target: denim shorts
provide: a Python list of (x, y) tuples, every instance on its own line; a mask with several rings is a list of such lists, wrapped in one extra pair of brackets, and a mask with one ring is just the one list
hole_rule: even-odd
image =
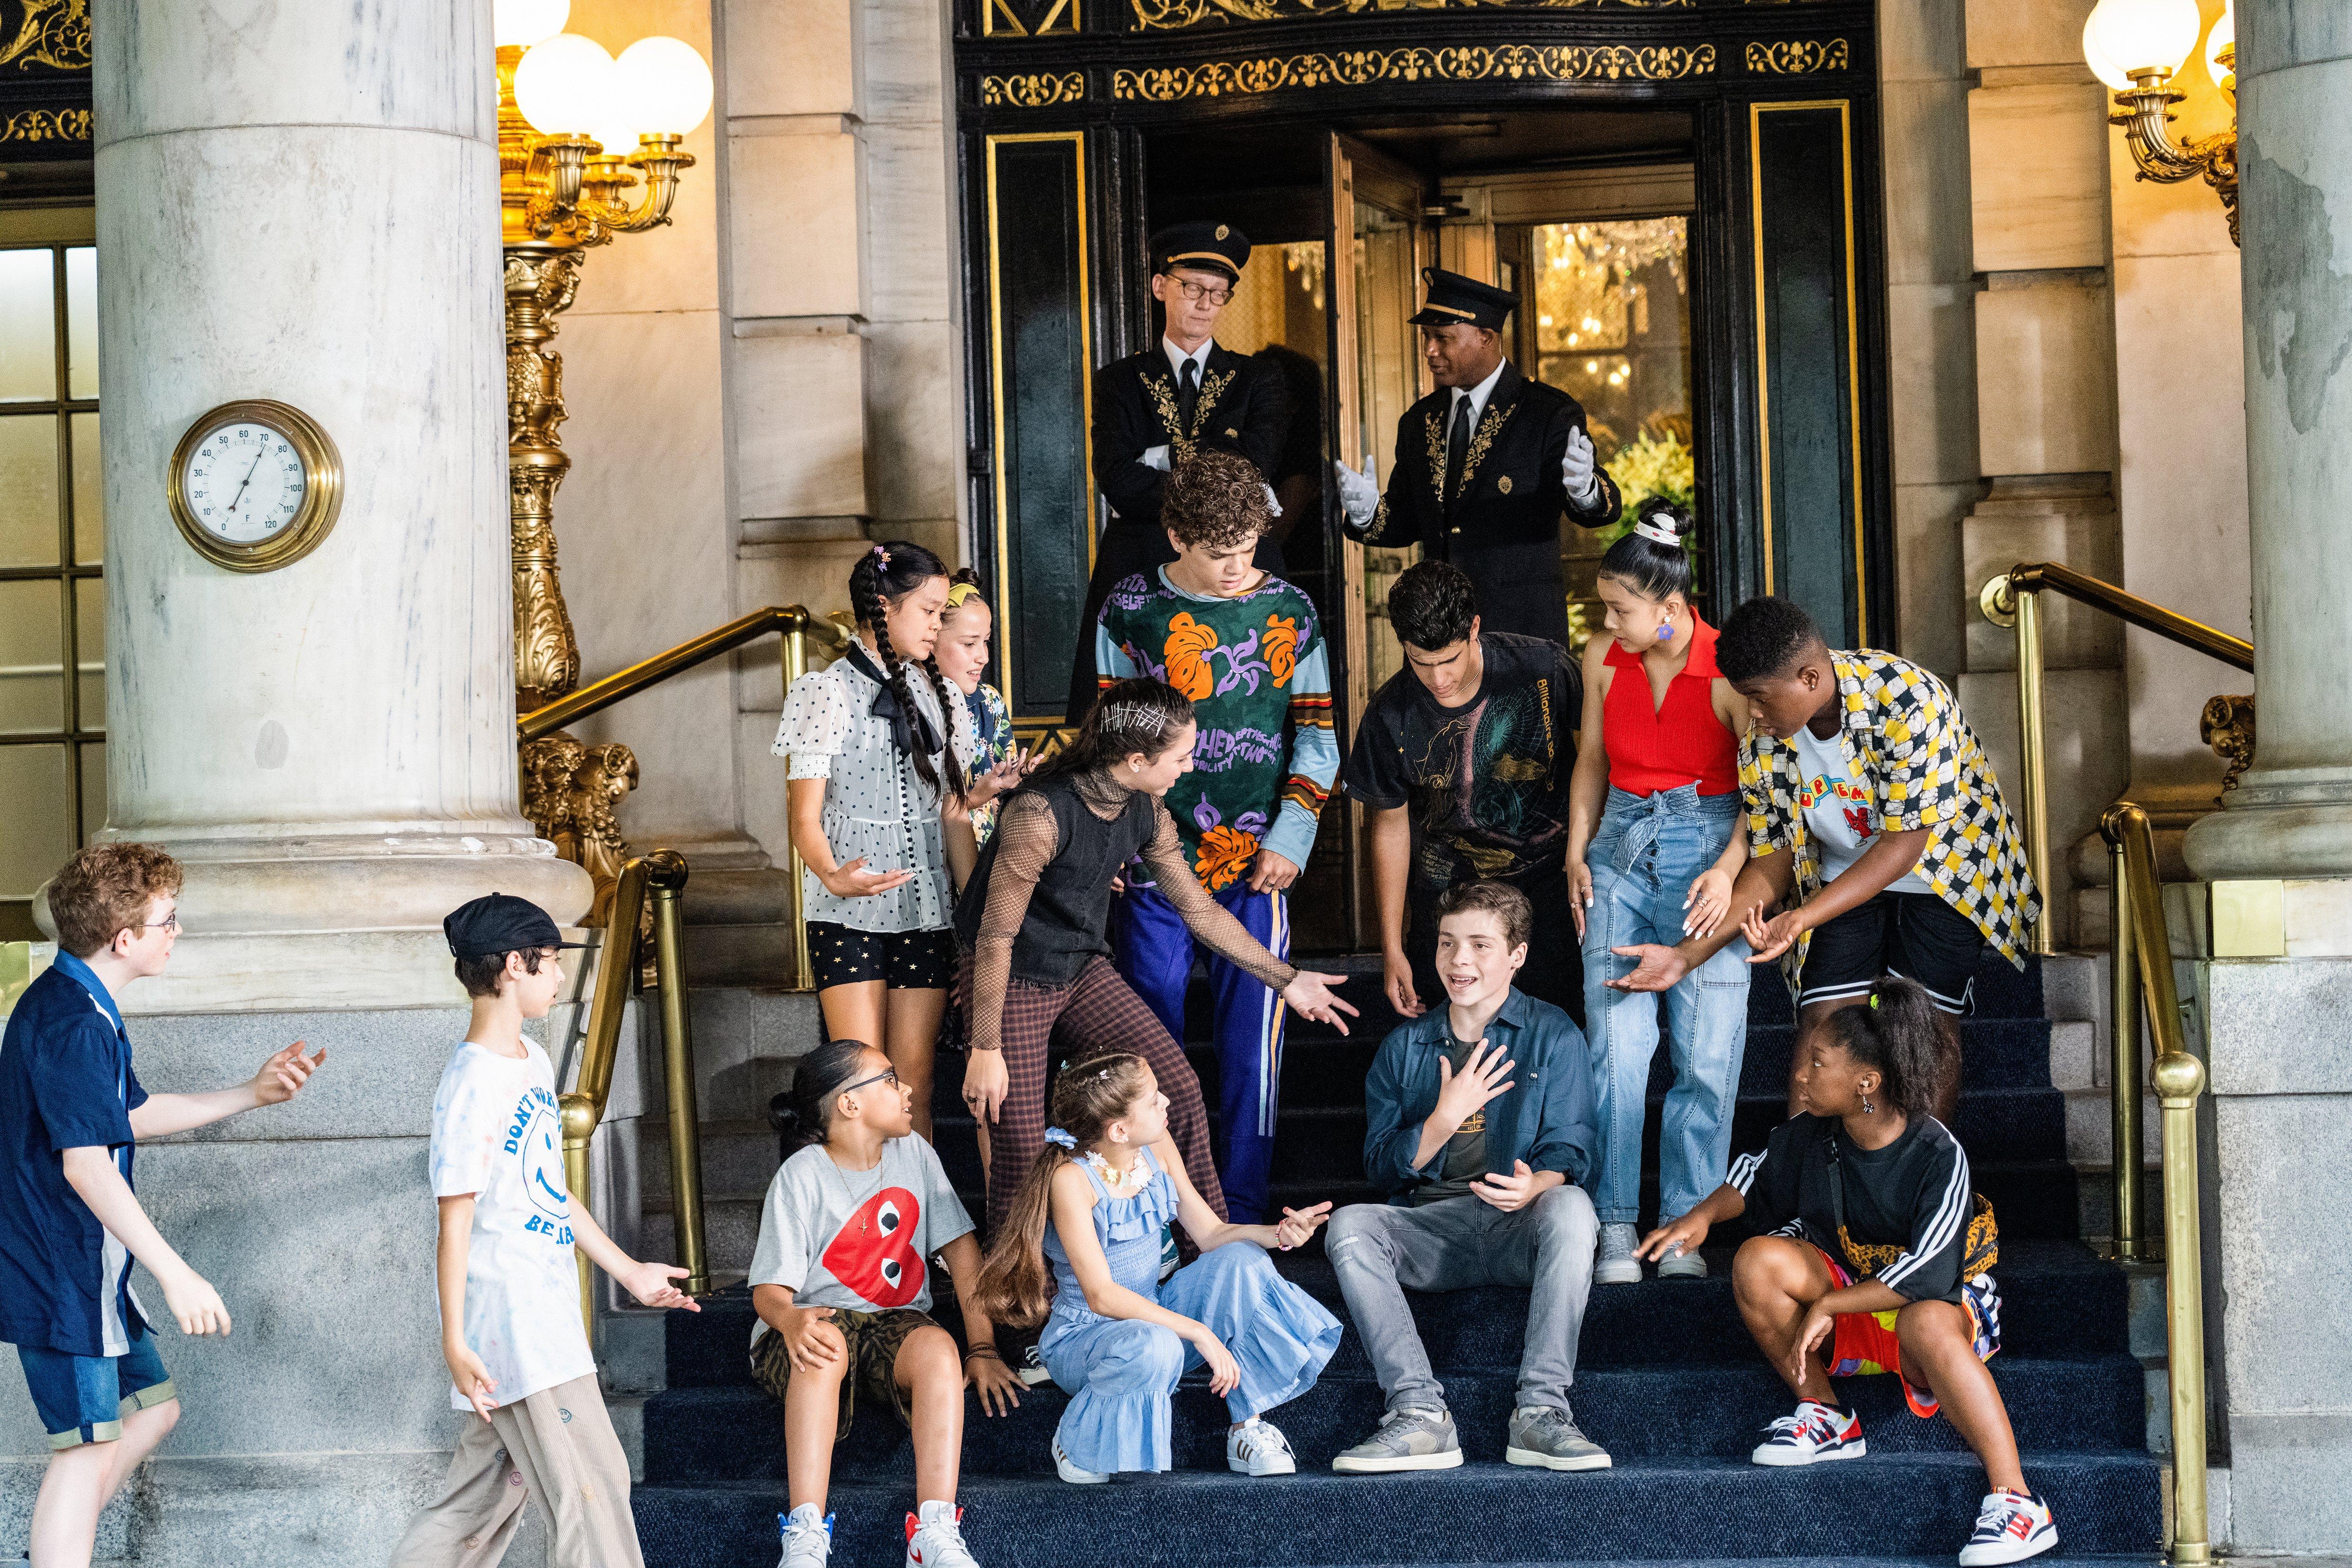
[(150, 1332), (142, 1332), (131, 1340), (121, 1356), (79, 1356), (43, 1347), (16, 1347), (26, 1382), (52, 1450), (120, 1439), (122, 1421), (138, 1411), (170, 1402), (177, 1395)]

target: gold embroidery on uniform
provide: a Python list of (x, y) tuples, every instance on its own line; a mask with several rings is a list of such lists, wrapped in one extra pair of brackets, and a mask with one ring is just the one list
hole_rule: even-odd
[(1444, 421), (1436, 410), (1432, 410), (1427, 416), (1428, 461), (1436, 498), (1442, 509), (1446, 494), (1447, 444), (1444, 437)]
[(1171, 377), (1146, 376), (1144, 382), (1164, 432), (1171, 435), (1171, 458), (1188, 457), (1195, 446), (1199, 430), (1223, 393), (1232, 384), (1235, 373), (1229, 371), (1204, 375), (1195, 409), (1192, 427), (1189, 431), (1182, 426)]
[(1467, 447), (1460, 489), (1463, 494), (1467, 494), (1479, 465), (1501, 428), (1517, 406), (1515, 403), (1499, 410), (1490, 407), (1486, 411)]
[(1505, 475), (1498, 478), (1496, 486), (1498, 493), (1507, 495), (1511, 492), (1513, 486), (1513, 481), (1510, 476)]

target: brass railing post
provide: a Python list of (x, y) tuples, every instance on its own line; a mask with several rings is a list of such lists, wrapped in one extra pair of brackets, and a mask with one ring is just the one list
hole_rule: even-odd
[(682, 946), (682, 892), (689, 873), (684, 858), (667, 848), (648, 856), (655, 945), (659, 984), (671, 1169), (672, 1200), (678, 1262), (688, 1272), (680, 1288), (690, 1296), (709, 1293), (710, 1280), (706, 1258), (698, 1102)]
[[(788, 848), (789, 894), (794, 951), (793, 991), (806, 992), (812, 989), (813, 967), (809, 950), (803, 900), (803, 863), (795, 845)], [(808, 612), (801, 607), (797, 619), (790, 626), (782, 642), (783, 684), (785, 691), (806, 671)]]
[[(615, 885), (599, 954), (598, 972), (573, 1091), (560, 1095), (561, 1122), (564, 1136), (564, 1167), (570, 1202), (588, 1207), (593, 1139), (609, 1095), (620, 1025), (635, 967), (638, 930), (647, 879), (646, 862), (634, 858), (623, 864)], [(593, 1342), (594, 1319), (591, 1264), (584, 1251), (575, 1251), (583, 1322)]]
[(2157, 870), (2153, 833), (2144, 810), (2126, 801), (2109, 809), (2126, 860), (2137, 964), (2157, 1054), (2152, 1074), (2162, 1109), (2162, 1159), (2165, 1231), (2168, 1362), (2175, 1485), (2173, 1563), (2179, 1568), (2197, 1568), (2212, 1561), (2208, 1533), (2206, 1405), (2197, 1104), (2205, 1086), (2205, 1065), (2186, 1048)]
[(2018, 667), (2021, 782), (2024, 800), (2026, 848), (2032, 873), (2042, 898), (2042, 915), (2031, 934), (2031, 951), (2038, 954), (2053, 953), (2054, 896), (2050, 877), (2045, 738), (2043, 718), (2043, 652), (2038, 619), (2038, 592), (2020, 592), (2012, 583), (2009, 595), (2014, 606)]
[(2123, 842), (2120, 807), (2111, 807), (2102, 817), (2101, 829), (2109, 845), (2111, 870), (2111, 1082), (2113, 1160), (2112, 1237), (2116, 1257), (2129, 1259), (2142, 1257), (2142, 1153), (2140, 1042), (2143, 1022), (2127, 858)]

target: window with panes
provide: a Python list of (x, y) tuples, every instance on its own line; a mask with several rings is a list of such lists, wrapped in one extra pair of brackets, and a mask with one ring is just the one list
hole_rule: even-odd
[(0, 942), (35, 937), (30, 901), (37, 889), (106, 820), (103, 545), (95, 248), (88, 244), (0, 242)]

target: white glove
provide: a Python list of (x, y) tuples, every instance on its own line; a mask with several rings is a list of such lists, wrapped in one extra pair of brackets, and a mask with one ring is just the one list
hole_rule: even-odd
[(1271, 485), (1264, 485), (1264, 489), (1271, 518), (1278, 521), (1283, 515), (1283, 510), (1280, 506), (1274, 489)]
[(1167, 474), (1171, 471), (1171, 446), (1160, 445), (1146, 448), (1139, 460), (1145, 466)]
[(1358, 473), (1335, 458), (1334, 465), (1343, 510), (1349, 521), (1359, 528), (1368, 525), (1374, 517), (1381, 498), (1372, 458), (1367, 456), (1362, 472)]
[(1581, 509), (1595, 504), (1600, 495), (1600, 485), (1596, 474), (1595, 453), (1590, 439), (1582, 430), (1571, 428), (1564, 454), (1561, 472), (1567, 494)]

